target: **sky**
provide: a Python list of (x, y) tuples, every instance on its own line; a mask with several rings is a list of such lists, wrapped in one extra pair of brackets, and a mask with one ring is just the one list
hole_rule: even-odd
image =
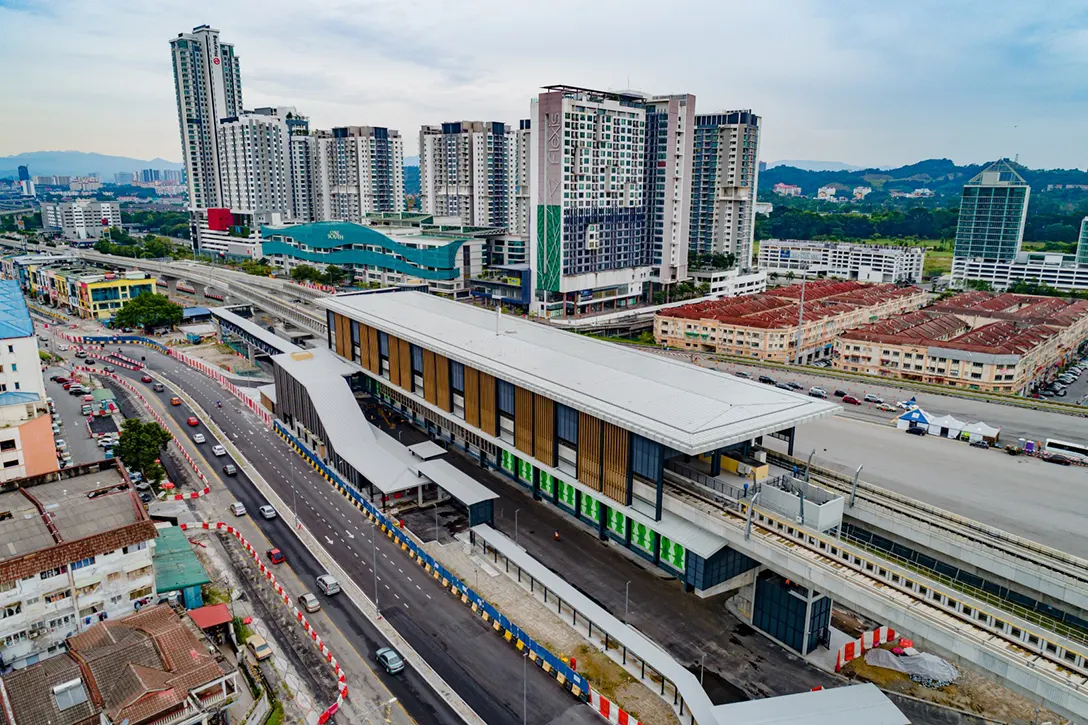
[(218, 29), (240, 56), (245, 107), (291, 105), (310, 117), (312, 128), (352, 125), (386, 126), (401, 131), (408, 156), (416, 153), (419, 125), (459, 120), (517, 121), (528, 117), (529, 101), (543, 85), (560, 83), (598, 89), (695, 94), (697, 112), (750, 108), (762, 117), (760, 159), (830, 160), (865, 166), (893, 166), (941, 156), (972, 164), (1008, 155), (1033, 168), (1088, 167), (1088, 2), (1074, 1), (971, 0), (897, 3), (856, 1), (728, 0), (552, 0), (534, 4), (508, 0), (323, 0), (313, 3), (294, 0), (0, 0), (0, 155), (49, 150), (73, 150), (178, 161), (181, 155), (168, 41), (205, 22)]

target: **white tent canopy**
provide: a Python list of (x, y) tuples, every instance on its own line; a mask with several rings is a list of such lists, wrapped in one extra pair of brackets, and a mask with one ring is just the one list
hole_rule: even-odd
[(942, 429), (946, 431), (946, 437), (954, 438), (958, 437), (965, 424), (964, 422), (957, 419), (947, 414), (937, 418), (931, 418), (929, 421), (929, 433), (936, 435), (942, 435)]
[(982, 439), (996, 441), (1000, 434), (1000, 428), (994, 428), (983, 422), (979, 422), (966, 425), (963, 428), (963, 432), (968, 434), (971, 441), (984, 440)]

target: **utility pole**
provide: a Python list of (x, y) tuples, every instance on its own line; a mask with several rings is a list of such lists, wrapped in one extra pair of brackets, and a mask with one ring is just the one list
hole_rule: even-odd
[(627, 625), (628, 623), (629, 601), (629, 588), (631, 581), (627, 580), (625, 587), (625, 597), (624, 620), (624, 624)]
[(378, 589), (377, 566), (376, 546), (377, 526), (377, 522), (372, 520), (372, 537), (371, 535), (373, 563), (372, 567), (374, 586), (374, 603), (377, 615), (380, 620), (380, 608), (378, 602)]
[(518, 542), (518, 515), (521, 509), (515, 510), (515, 544), (519, 543)]

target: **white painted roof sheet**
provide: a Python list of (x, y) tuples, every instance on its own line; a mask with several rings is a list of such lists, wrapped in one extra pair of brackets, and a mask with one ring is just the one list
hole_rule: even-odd
[(530, 321), (418, 292), (401, 292), (396, 294), (335, 296), (317, 300), (317, 304), (585, 412), (683, 452), (696, 454), (835, 414), (841, 409), (833, 403), (689, 364), (686, 358), (675, 358), (597, 340)]
[(458, 499), (467, 506), (489, 500), (497, 499), (498, 495), (468, 475), (444, 460), (432, 460), (418, 463), (417, 470), (448, 493)]
[(285, 353), (295, 352), (303, 349), (268, 331), (264, 328), (250, 320), (240, 316), (225, 307), (210, 308), (211, 314), (243, 330), (255, 338), (268, 345)]
[(846, 722), (868, 725), (910, 725), (910, 721), (873, 683), (855, 685), (715, 706), (714, 710), (719, 723), (733, 725), (841, 725)]

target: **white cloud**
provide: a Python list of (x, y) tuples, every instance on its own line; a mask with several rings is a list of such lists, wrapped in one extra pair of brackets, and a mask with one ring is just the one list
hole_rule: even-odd
[(303, 4), (295, 0), (167, 1), (145, 2), (55, 0), (45, 5), (7, 1), (0, 9), (5, 38), (0, 57), (6, 69), (0, 90), (17, 112), (0, 115), (0, 154), (66, 148), (145, 157), (180, 157), (168, 39), (200, 23), (211, 23), (240, 53), (246, 106), (286, 103), (311, 116), (312, 126), (383, 125), (399, 129), (412, 149), (420, 124), (462, 119), (518, 121), (541, 84), (564, 83), (609, 89), (632, 87), (655, 92), (692, 92), (701, 111), (750, 107), (764, 117), (762, 159), (811, 158), (884, 165), (944, 155), (966, 163), (1018, 152), (1030, 166), (1084, 165), (1082, 132), (1088, 17), (1075, 3), (1049, 2), (1044, 8), (1011, 1), (875, 4), (847, 0), (830, 5), (788, 0), (764, 3), (673, 1), (557, 0), (544, 4), (465, 0), (459, 3), (401, 0)]

